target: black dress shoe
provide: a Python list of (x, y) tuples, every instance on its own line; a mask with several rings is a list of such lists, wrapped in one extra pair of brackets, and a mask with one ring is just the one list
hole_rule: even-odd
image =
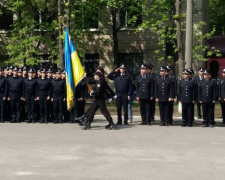
[(129, 125), (127, 121), (124, 121), (124, 125)]
[(210, 125), (206, 124), (202, 127), (210, 127), (208, 126)]
[(109, 124), (111, 125), (106, 128), (107, 130), (111, 130), (116, 129), (116, 128), (115, 124)]
[(28, 119), (27, 123), (31, 123), (33, 121), (29, 120)]
[(83, 120), (87, 117), (84, 115), (76, 118), (75, 119), (75, 120), (80, 121), (85, 121)]
[(139, 124), (142, 125), (146, 125), (146, 122), (143, 121)]
[(151, 122), (146, 122), (146, 125), (151, 126)]
[(105, 126), (105, 129), (109, 128), (111, 126), (110, 122), (109, 124)]
[(91, 130), (91, 125), (89, 124), (85, 124), (82, 128), (82, 130)]
[(183, 124), (180, 126), (185, 127), (188, 125), (183, 123)]
[(117, 122), (116, 125), (122, 125), (122, 122)]
[(193, 127), (193, 124), (188, 124), (188, 127)]

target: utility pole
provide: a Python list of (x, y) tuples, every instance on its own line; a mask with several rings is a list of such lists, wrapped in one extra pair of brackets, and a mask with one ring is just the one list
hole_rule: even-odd
[(185, 68), (191, 68), (192, 66), (192, 57), (193, 41), (193, 0), (187, 0), (187, 5), (186, 22), (186, 36), (185, 53), (185, 62), (186, 60)]

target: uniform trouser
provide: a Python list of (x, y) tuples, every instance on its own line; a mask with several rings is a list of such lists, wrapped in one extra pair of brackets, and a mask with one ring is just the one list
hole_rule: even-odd
[(47, 101), (47, 97), (45, 97), (41, 98), (43, 97), (39, 98), (40, 113), (40, 120), (41, 122), (46, 121), (47, 123), (48, 119), (48, 110)]
[(35, 114), (35, 118), (38, 122), (40, 119), (40, 108), (39, 101), (35, 101), (34, 104)]
[(172, 123), (173, 121), (173, 117), (174, 105), (174, 101), (169, 101), (168, 104), (168, 115), (169, 123)]
[(213, 118), (214, 112), (213, 114), (214, 108), (214, 103), (210, 102), (208, 103), (204, 103), (203, 101), (202, 105), (203, 113), (203, 119), (206, 125), (210, 124), (214, 124), (214, 116)]
[(182, 116), (183, 124), (191, 124), (192, 126), (193, 122), (193, 112), (192, 114), (193, 108), (193, 103), (182, 103)]
[(128, 95), (126, 94), (122, 95), (117, 95), (116, 102), (117, 109), (118, 121), (120, 123), (122, 123), (122, 108), (123, 106), (124, 114), (124, 122), (127, 122), (128, 118), (128, 98), (127, 100)]
[(201, 102), (200, 104), (198, 100), (196, 103), (197, 107), (197, 111), (198, 117), (201, 117)]
[(114, 123), (113, 122), (112, 118), (109, 112), (106, 107), (105, 102), (105, 100), (103, 99), (95, 99), (91, 106), (90, 106), (85, 114), (86, 114), (87, 122), (87, 123), (91, 124), (91, 122), (92, 122), (96, 111), (100, 108), (100, 110), (103, 115), (109, 123), (110, 124)]
[(6, 120), (10, 120), (11, 118), (11, 110), (10, 101), (6, 100), (4, 102), (4, 111), (5, 111), (4, 115), (5, 115), (4, 119)]
[(30, 121), (34, 121), (35, 119), (35, 113), (34, 109), (35, 105), (35, 97), (25, 97), (26, 104), (27, 108), (27, 112), (28, 120)]
[(142, 122), (151, 122), (150, 111), (149, 113), (150, 106), (149, 108), (150, 104), (150, 100), (148, 99), (139, 99), (140, 109), (141, 114)]
[(221, 103), (222, 117), (224, 123), (225, 121), (225, 102), (224, 101), (222, 102)]
[(85, 111), (85, 102), (84, 100), (80, 101), (77, 100), (79, 99), (74, 99), (75, 103), (74, 101), (74, 106), (71, 110), (70, 113), (70, 121), (73, 122), (75, 118), (77, 118), (83, 116)]
[(154, 121), (155, 117), (154, 119), (155, 113), (155, 99), (151, 100), (150, 101), (150, 107), (149, 105), (150, 111), (150, 115), (151, 121)]
[(69, 121), (70, 117), (70, 113), (67, 109), (67, 102), (65, 102), (67, 101), (63, 102), (63, 110), (64, 122)]
[(10, 100), (11, 112), (12, 121), (16, 121), (14, 120), (19, 121), (20, 121), (20, 98), (16, 98), (18, 99), (12, 99)]
[(54, 99), (53, 102), (53, 108), (54, 120), (55, 122), (59, 121), (62, 122), (63, 120), (63, 99), (56, 99), (58, 100)]
[(47, 100), (48, 112), (48, 119), (51, 120), (53, 119), (53, 104), (51, 100)]
[(3, 122), (4, 120), (4, 104), (3, 97), (5, 96), (0, 96), (0, 121)]
[(164, 101), (166, 102), (159, 102), (158, 105), (159, 103), (160, 116), (161, 122), (162, 124), (169, 123), (168, 114), (168, 101)]
[(21, 120), (25, 120), (26, 118), (26, 102), (22, 100), (21, 99), (20, 106), (21, 116)]
[(195, 103), (192, 103), (192, 118), (193, 118), (192, 122), (194, 122), (194, 111)]

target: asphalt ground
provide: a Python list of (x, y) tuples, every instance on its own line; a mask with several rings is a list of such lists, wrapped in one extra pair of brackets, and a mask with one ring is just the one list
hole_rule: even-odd
[[(62, 124), (41, 124), (37, 123), (33, 124), (22, 123), (16, 124), (8, 123), (0, 124), (0, 180), (87, 180), (150, 180), (171, 180), (191, 180), (196, 179), (211, 180), (224, 179), (225, 161), (225, 128), (222, 124), (220, 119), (216, 119), (217, 123), (214, 128), (203, 128), (200, 120), (196, 121), (195, 127), (180, 127), (181, 121), (179, 117), (176, 118), (174, 126), (164, 127), (159, 126), (159, 121), (157, 117), (156, 124), (149, 126), (140, 126), (140, 116), (135, 116), (132, 124), (128, 126), (123, 125), (118, 126), (116, 130), (105, 130), (104, 126), (108, 124), (102, 116), (96, 116), (92, 126), (92, 130), (83, 131), (79, 125), (66, 123)], [(112, 117), (116, 123), (116, 116)]]

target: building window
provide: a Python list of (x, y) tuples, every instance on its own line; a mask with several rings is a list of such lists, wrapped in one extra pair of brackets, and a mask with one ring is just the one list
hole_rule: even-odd
[(142, 22), (142, 16), (141, 11), (142, 13), (142, 7), (140, 5), (136, 4), (125, 3), (124, 5), (120, 7), (119, 12), (119, 25), (121, 28), (138, 27)]
[(94, 73), (99, 65), (99, 54), (85, 54), (85, 56), (83, 62), (85, 69), (86, 74), (87, 72), (87, 77), (92, 77)]
[(0, 29), (7, 30), (9, 30), (11, 25), (13, 24), (13, 12), (9, 10), (5, 7), (1, 7), (0, 12), (1, 10), (0, 19)]
[(127, 67), (128, 72), (131, 73), (132, 77), (136, 77), (140, 72), (139, 69), (141, 65), (142, 63), (143, 65), (143, 53), (119, 53), (118, 56), (119, 60), (119, 64), (123, 64), (122, 63), (126, 65)]

